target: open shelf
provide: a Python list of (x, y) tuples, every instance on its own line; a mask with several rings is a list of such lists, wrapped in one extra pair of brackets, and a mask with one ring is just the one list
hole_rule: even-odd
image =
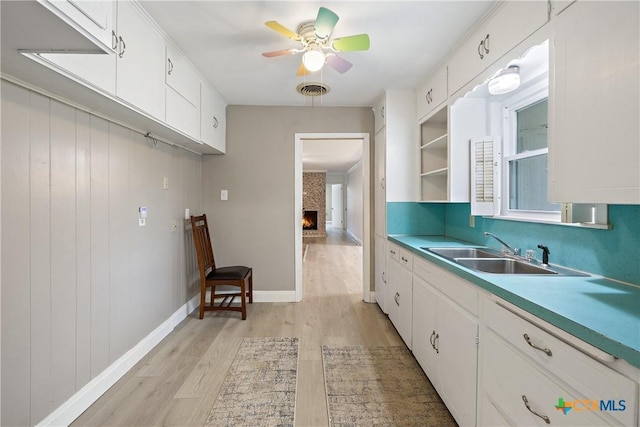
[(421, 201), (446, 201), (448, 194), (449, 154), (448, 109), (446, 105), (420, 124), (420, 175)]

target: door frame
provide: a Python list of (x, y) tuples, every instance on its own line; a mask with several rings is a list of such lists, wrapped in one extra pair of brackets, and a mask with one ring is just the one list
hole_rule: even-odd
[(302, 145), (304, 140), (325, 139), (357, 139), (362, 141), (363, 147), (363, 154), (362, 158), (363, 170), (363, 247), (362, 265), (363, 271), (362, 276), (363, 280), (362, 299), (366, 302), (371, 302), (371, 267), (372, 263), (371, 256), (371, 179), (370, 175), (371, 171), (371, 139), (369, 133), (295, 133), (294, 154), (295, 195), (294, 212), (294, 245), (295, 295), (296, 302), (302, 301), (303, 289), (302, 246), (302, 201), (302, 171), (303, 167), (302, 156), (303, 149)]

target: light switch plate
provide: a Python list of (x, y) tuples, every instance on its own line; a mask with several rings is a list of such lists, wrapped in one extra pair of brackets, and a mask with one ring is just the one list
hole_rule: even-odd
[(221, 200), (225, 201), (228, 200), (228, 190), (221, 190)]

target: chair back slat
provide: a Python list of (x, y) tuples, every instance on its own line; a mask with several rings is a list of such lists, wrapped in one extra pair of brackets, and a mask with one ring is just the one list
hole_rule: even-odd
[(206, 215), (191, 217), (192, 229), (199, 267), (201, 278), (205, 277), (211, 269), (215, 269), (215, 262)]

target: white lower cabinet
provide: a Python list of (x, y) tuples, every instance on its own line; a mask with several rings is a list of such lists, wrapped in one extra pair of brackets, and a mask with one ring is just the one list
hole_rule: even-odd
[[(477, 338), (478, 334), (478, 321), (475, 315), (457, 303), (469, 304), (477, 310), (477, 290), (465, 284), (456, 276), (420, 259), (414, 259), (413, 292), (413, 353), (459, 425), (475, 425), (476, 419)], [(457, 298), (455, 303), (449, 297)]]
[(386, 238), (376, 235), (375, 238), (375, 276), (374, 281), (375, 291), (374, 293), (376, 301), (384, 313), (388, 312), (386, 303), (388, 302), (385, 297), (387, 293), (386, 286), (387, 288), (386, 273)]
[(509, 425), (556, 425), (569, 426), (638, 425), (637, 404), (638, 384), (616, 371), (489, 299), (485, 299), (482, 313), (484, 326), (481, 330), (480, 344), (479, 406), (478, 425), (493, 426), (498, 416), (508, 421)]
[(412, 257), (409, 253), (393, 244), (389, 244), (390, 247), (389, 252), (397, 252), (398, 258), (393, 258), (391, 254), (388, 257), (387, 268), (388, 280), (387, 308), (389, 317), (401, 337), (410, 350), (412, 346), (412, 273), (410, 269), (411, 264), (408, 262)]

